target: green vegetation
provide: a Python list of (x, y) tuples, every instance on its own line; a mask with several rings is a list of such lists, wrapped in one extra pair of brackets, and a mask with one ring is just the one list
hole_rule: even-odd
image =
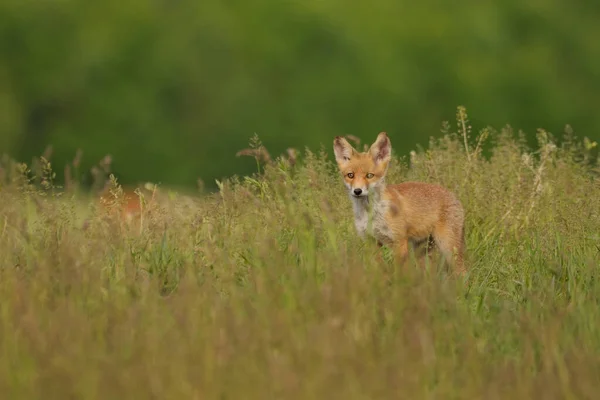
[(230, 157), (256, 132), (273, 154), (281, 154), (287, 146), (317, 148), (334, 135), (365, 135), (370, 132), (388, 131), (400, 155), (439, 134), (439, 121), (452, 119), (452, 107), (463, 103), (479, 118), (472, 123), (482, 129), (481, 120), (499, 129), (507, 123), (526, 132), (529, 145), (535, 145), (535, 132), (540, 126), (557, 133), (569, 122), (577, 134), (600, 141), (600, 91), (600, 54), (598, 50), (600, 3), (596, 0), (498, 1), (494, 2), (430, 0), (410, 1), (380, 0), (372, 3), (325, 0), (296, 2), (264, 0), (200, 1), (194, 0), (77, 0), (43, 1), (1, 0), (0, 5), (0, 153), (6, 152), (27, 163), (50, 145), (54, 147), (53, 160), (62, 181), (62, 168), (80, 147), (83, 151), (82, 174), (106, 154), (113, 155), (113, 169), (122, 183), (146, 181), (193, 187), (199, 177), (212, 189), (215, 179), (252, 172), (252, 159)]
[[(148, 204), (142, 221), (124, 224), (100, 214), (96, 205), (72, 192), (53, 188), (52, 173), (45, 162), (40, 163), (40, 178), (31, 182), (22, 165), (3, 160), (0, 214), (0, 393), (12, 399), (194, 398), (198, 399), (423, 398), (596, 398), (600, 380), (600, 235), (600, 169), (589, 153), (595, 143), (566, 134), (559, 145), (550, 133), (538, 131), (536, 151), (526, 149), (523, 138), (508, 129), (471, 136), (463, 109), (459, 109), (458, 133), (449, 128), (442, 138), (406, 157), (395, 158), (388, 181), (419, 180), (442, 183), (457, 193), (467, 210), (467, 242), (470, 275), (466, 281), (450, 278), (432, 257), (428, 269), (411, 268), (403, 274), (393, 263), (375, 261), (376, 246), (355, 237), (350, 204), (333, 163), (324, 152), (304, 151), (299, 158), (278, 158), (260, 165), (260, 174), (221, 181), (219, 192), (196, 198), (173, 194)], [(481, 148), (487, 144), (491, 157), (482, 157)], [(115, 203), (119, 201), (118, 187), (113, 180)]]

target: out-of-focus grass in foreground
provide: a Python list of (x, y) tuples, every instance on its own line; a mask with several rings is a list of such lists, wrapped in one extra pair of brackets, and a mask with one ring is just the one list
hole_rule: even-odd
[[(303, 151), (298, 158), (278, 158), (260, 167), (260, 174), (220, 182), (220, 192), (201, 197), (167, 196), (147, 205), (142, 218), (125, 224), (104, 215), (97, 204), (71, 192), (53, 188), (49, 169), (33, 183), (23, 177), (23, 166), (5, 161), (2, 166), (3, 181), (0, 191), (0, 389), (3, 398), (54, 399), (162, 398), (230, 399), (537, 398), (595, 398), (600, 387), (600, 189), (597, 164), (589, 162), (592, 143), (567, 133), (558, 144), (547, 132), (539, 131), (539, 148), (530, 151), (510, 128), (496, 133), (488, 130), (472, 138), (462, 128), (430, 143), (428, 148), (394, 160), (387, 181), (418, 180), (441, 183), (457, 193), (467, 211), (468, 280), (450, 278), (433, 257), (427, 269), (415, 267), (404, 273), (390, 262), (377, 262), (373, 243), (360, 241), (354, 233), (351, 206), (334, 165), (324, 152)], [(484, 146), (490, 149), (490, 158), (481, 155)], [(376, 132), (363, 139), (369, 143)]]

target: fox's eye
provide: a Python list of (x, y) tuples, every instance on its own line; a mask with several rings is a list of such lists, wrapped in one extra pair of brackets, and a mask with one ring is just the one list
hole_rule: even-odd
[(372, 173), (368, 173), (366, 176), (367, 179), (370, 179), (374, 177), (374, 174)]
[(348, 178), (352, 179), (354, 177), (354, 173), (351, 172), (347, 174)]

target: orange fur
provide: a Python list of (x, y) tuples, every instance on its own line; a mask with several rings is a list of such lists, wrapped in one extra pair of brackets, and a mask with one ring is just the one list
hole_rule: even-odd
[(138, 190), (145, 191), (140, 188), (124, 188), (118, 199), (114, 199), (107, 186), (102, 192), (99, 199), (103, 210), (111, 216), (124, 223), (129, 224), (139, 221), (142, 215), (142, 212), (148, 209), (154, 203), (155, 199), (154, 192), (144, 194), (145, 202), (147, 204), (143, 204), (141, 198), (135, 191)]
[(455, 273), (462, 274), (466, 272), (464, 265), (464, 210), (458, 198), (451, 192), (439, 185), (420, 182), (406, 182), (398, 184), (386, 185), (385, 178), (391, 158), (391, 143), (386, 133), (382, 131), (367, 152), (358, 152), (344, 138), (339, 136), (334, 139), (334, 151), (339, 168), (353, 205), (355, 226), (359, 235), (363, 238), (367, 234), (374, 237), (379, 243), (393, 247), (396, 258), (401, 263), (405, 263), (409, 249), (409, 242), (420, 242), (432, 237), (445, 259), (454, 269)]

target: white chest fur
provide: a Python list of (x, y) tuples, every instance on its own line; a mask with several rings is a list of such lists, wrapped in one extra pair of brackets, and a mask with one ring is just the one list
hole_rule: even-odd
[(358, 198), (350, 195), (353, 207), (355, 227), (359, 236), (363, 238), (367, 235), (371, 236), (383, 244), (393, 241), (393, 233), (387, 223), (385, 216), (388, 211), (388, 201), (382, 200), (378, 194), (374, 194), (367, 198)]

